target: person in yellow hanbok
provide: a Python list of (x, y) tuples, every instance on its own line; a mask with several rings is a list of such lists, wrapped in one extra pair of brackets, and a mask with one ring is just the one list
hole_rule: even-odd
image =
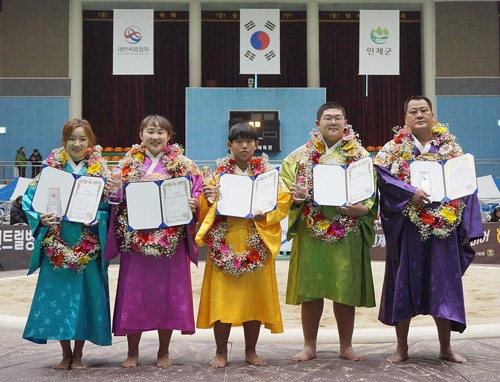
[[(216, 354), (209, 366), (216, 368), (225, 367), (227, 363), (227, 344), (232, 325), (243, 326), (245, 335), (245, 360), (252, 365), (264, 365), (266, 361), (257, 356), (256, 347), (261, 325), (275, 333), (283, 333), (283, 328), (275, 269), (275, 258), (279, 251), (281, 243), (281, 230), (280, 221), (287, 216), (291, 200), (285, 184), (280, 182), (276, 209), (265, 214), (256, 210), (252, 219), (216, 215), (218, 186), (205, 182), (203, 193), (200, 197), (200, 227), (195, 240), (200, 246), (209, 245), (197, 321), (197, 328), (208, 328), (213, 327), (216, 344)], [(245, 175), (257, 175), (270, 169), (265, 155), (258, 158), (252, 156), (258, 145), (258, 136), (254, 127), (247, 123), (238, 123), (229, 130), (228, 145), (231, 155), (217, 161), (218, 167), (215, 172), (216, 180), (222, 172)]]

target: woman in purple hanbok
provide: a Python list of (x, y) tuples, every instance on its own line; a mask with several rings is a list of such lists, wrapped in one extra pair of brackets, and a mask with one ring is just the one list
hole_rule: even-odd
[(391, 362), (402, 362), (408, 358), (408, 348), (407, 339), (411, 318), (421, 314), (431, 315), (436, 323), (440, 345), (440, 358), (454, 362), (466, 362), (465, 358), (455, 353), (450, 344), (451, 331), (463, 332), (466, 327), (462, 276), (476, 255), (469, 242), (483, 236), (483, 231), (478, 202), (475, 194), (444, 202), (431, 202), (430, 193), (423, 185), (418, 188), (410, 184), (409, 164), (412, 160), (431, 161), (442, 161), (462, 155), (462, 150), (446, 127), (434, 122), (431, 101), (423, 96), (413, 96), (405, 102), (405, 126), (397, 131), (395, 138), (384, 146), (375, 159), (380, 197), (380, 212), (387, 245), (386, 268), (380, 307), (379, 320), (388, 325), (396, 325), (397, 349), (387, 360)]
[[(158, 330), (159, 340), (159, 349), (157, 357), (157, 366), (162, 367), (170, 366), (169, 347), (172, 331), (179, 330), (184, 334), (193, 334), (195, 330), (190, 272), (190, 261), (197, 263), (198, 257), (198, 249), (195, 243), (195, 224), (189, 224), (154, 230), (129, 230), (126, 209), (127, 204), (125, 200), (113, 209), (110, 231), (107, 242), (105, 257), (110, 260), (120, 254), (120, 268), (113, 322), (113, 333), (118, 336), (127, 334), (128, 346), (128, 356), (122, 367), (137, 367), (139, 356), (139, 343), (143, 331)], [(180, 146), (167, 144), (174, 133), (172, 124), (162, 116), (153, 115), (145, 118), (140, 125), (141, 145), (134, 145), (117, 166), (121, 169), (123, 181), (130, 182), (160, 180), (188, 176), (191, 184), (191, 197), (187, 200), (193, 213), (198, 209), (198, 197), (202, 190), (203, 181), (200, 172), (194, 163), (183, 155)]]

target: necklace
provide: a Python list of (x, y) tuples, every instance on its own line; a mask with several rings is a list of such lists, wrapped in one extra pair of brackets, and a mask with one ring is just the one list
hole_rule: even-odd
[[(248, 272), (254, 272), (265, 267), (265, 261), (267, 258), (268, 250), (253, 221), (249, 227), (249, 232), (245, 242), (246, 249), (242, 252), (237, 252), (233, 249), (232, 245), (226, 242), (226, 237), (228, 230), (227, 217), (219, 215), (215, 218), (214, 222), (207, 233), (207, 244), (210, 249), (210, 260), (218, 269), (225, 273), (238, 277)], [(264, 154), (260, 158), (254, 157), (249, 161), (247, 168), (249, 175), (257, 175), (265, 172), (268, 168), (268, 156)], [(217, 160), (218, 167), (215, 172), (215, 174), (225, 173), (234, 174), (236, 164), (234, 157), (230, 156)]]

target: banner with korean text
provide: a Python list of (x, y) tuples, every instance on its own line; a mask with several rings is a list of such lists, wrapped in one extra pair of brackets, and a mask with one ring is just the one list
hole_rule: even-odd
[(400, 49), (400, 14), (399, 10), (360, 10), (360, 38), (359, 61), (359, 75), (399, 75)]
[(280, 74), (280, 13), (279, 9), (240, 9), (240, 74)]
[(154, 75), (154, 14), (152, 9), (148, 10), (138, 9), (133, 10), (115, 9), (113, 12), (113, 75)]

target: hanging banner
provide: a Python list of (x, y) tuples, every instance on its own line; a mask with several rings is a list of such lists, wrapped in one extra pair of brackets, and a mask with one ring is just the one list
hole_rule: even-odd
[(240, 9), (240, 74), (280, 74), (280, 13), (279, 9)]
[(139, 9), (131, 10), (115, 9), (113, 12), (113, 75), (154, 75), (154, 17), (153, 10), (147, 10)]
[(399, 10), (383, 10), (379, 11), (367, 10), (360, 10), (360, 38), (359, 61), (359, 75), (399, 75), (400, 49), (400, 14)]

